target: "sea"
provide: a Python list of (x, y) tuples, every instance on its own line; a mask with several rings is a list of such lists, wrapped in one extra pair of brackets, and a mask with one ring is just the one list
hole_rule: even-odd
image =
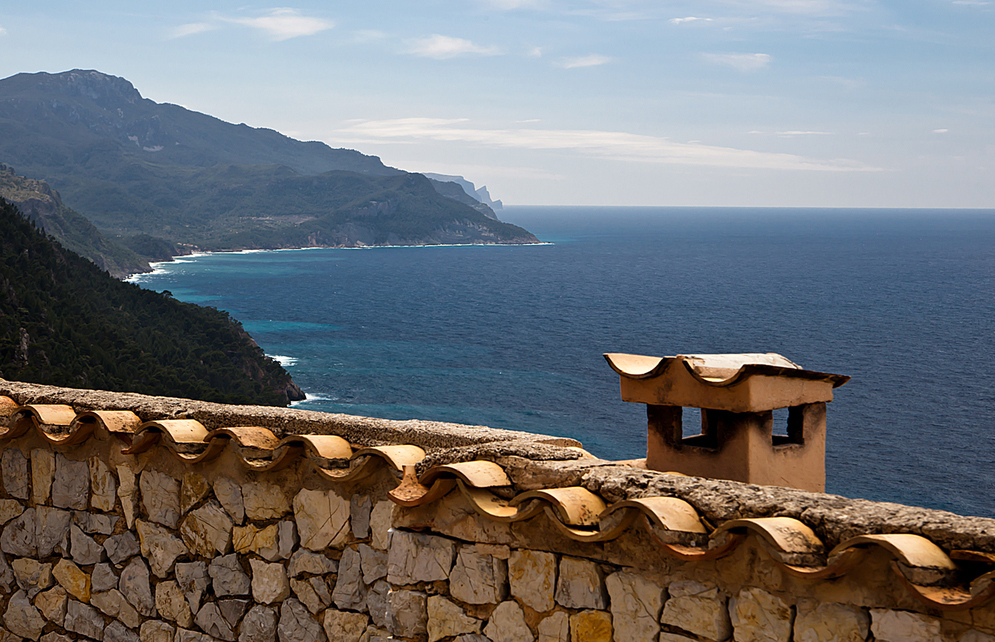
[(646, 455), (646, 408), (620, 400), (618, 377), (601, 356), (607, 351), (654, 355), (747, 352), (778, 352), (807, 369), (851, 376), (828, 407), (827, 493), (954, 511), (962, 515), (995, 516), (995, 210), (721, 208), (508, 207), (499, 216), (534, 232), (544, 244), (527, 246), (452, 246), (298, 250), (201, 254), (157, 265), (153, 273), (132, 278), (144, 288), (171, 292), (176, 299), (225, 309), (242, 323), (268, 355), (282, 363), (309, 397), (298, 408), (397, 419), (441, 420), (577, 438), (596, 456), (621, 461)]

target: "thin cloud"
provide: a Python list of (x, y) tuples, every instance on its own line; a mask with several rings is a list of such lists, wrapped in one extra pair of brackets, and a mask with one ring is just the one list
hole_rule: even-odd
[(446, 59), (466, 55), (497, 55), (501, 52), (495, 47), (484, 47), (474, 44), (471, 40), (434, 34), (430, 37), (413, 41), (407, 52), (415, 55), (437, 59)]
[(485, 0), (485, 4), (492, 8), (499, 10), (534, 9), (543, 7), (547, 3), (543, 0)]
[(229, 17), (219, 17), (224, 21), (258, 29), (266, 33), (275, 40), (280, 41), (296, 37), (313, 35), (334, 27), (334, 23), (323, 19), (301, 15), (298, 10), (289, 8), (276, 8), (270, 10), (267, 15), (253, 18)]
[(534, 57), (538, 58), (542, 57), (543, 53), (543, 48), (538, 46), (530, 49), (526, 54), (530, 57)]
[(203, 22), (197, 23), (188, 23), (175, 28), (168, 34), (168, 39), (174, 39), (181, 38), (213, 30), (217, 28), (217, 27), (209, 23)]
[(950, 131), (946, 128), (939, 128), (941, 129), (936, 129), (932, 130), (932, 133), (937, 134), (944, 134), (949, 132)]
[(562, 58), (554, 64), (557, 66), (566, 69), (591, 67), (603, 65), (612, 62), (614, 59), (610, 57), (598, 54), (592, 54), (587, 56), (568, 58)]
[(767, 132), (756, 130), (754, 130), (747, 133), (758, 135), (772, 135), (780, 137), (814, 136), (822, 136), (833, 135), (833, 132), (804, 130), (791, 130), (772, 132)]
[(703, 55), (706, 59), (714, 63), (729, 66), (740, 71), (752, 71), (764, 68), (770, 63), (772, 59), (770, 55), (761, 53), (743, 54), (718, 54), (710, 53)]
[(0, 27), (0, 36), (4, 36), (7, 35), (7, 30), (1, 26)]
[(710, 22), (714, 19), (710, 18), (700, 18), (692, 16), (681, 18), (673, 18), (668, 21), (672, 24), (677, 25), (699, 21)]
[(989, 6), (990, 2), (978, 0), (953, 0), (952, 4), (957, 5), (972, 6), (976, 6), (980, 7), (985, 6)]
[(751, 11), (755, 11), (759, 8), (765, 8), (776, 12), (801, 15), (807, 15), (821, 17), (850, 15), (855, 12), (867, 10), (873, 3), (869, 0), (733, 0), (727, 0), (727, 4), (742, 6)]
[(358, 140), (396, 143), (433, 141), (466, 143), (483, 147), (575, 152), (588, 157), (634, 162), (762, 169), (827, 171), (881, 171), (858, 162), (844, 159), (813, 159), (791, 154), (762, 152), (696, 143), (677, 143), (665, 138), (621, 132), (582, 130), (548, 130), (533, 128), (503, 129), (484, 129), (471, 126), (467, 119), (405, 118), (392, 120), (358, 121), (338, 132), (350, 142)]

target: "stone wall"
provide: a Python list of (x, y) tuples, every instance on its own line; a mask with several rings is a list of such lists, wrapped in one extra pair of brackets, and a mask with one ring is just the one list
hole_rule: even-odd
[[(335, 461), (317, 455), (289, 457), (278, 467), (269, 464), (280, 450), (247, 443), (204, 457), (204, 451), (161, 434), (158, 443), (129, 455), (121, 452), (140, 440), (99, 428), (78, 439), (80, 424), (48, 425), (35, 420), (33, 429), (0, 435), (0, 607), (4, 629), (0, 640), (152, 642), (376, 640), (593, 642), (792, 641), (798, 642), (948, 640), (952, 642), (995, 642), (995, 609), (987, 599), (993, 562), (985, 551), (995, 533), (988, 520), (970, 520), (988, 536), (959, 532), (932, 512), (943, 538), (972, 546), (974, 558), (950, 569), (924, 559), (928, 552), (897, 539), (862, 540), (814, 561), (804, 558), (818, 540), (790, 543), (797, 532), (752, 519), (740, 504), (741, 522), (704, 523), (708, 532), (696, 539), (674, 532), (661, 538), (658, 522), (632, 520), (619, 527), (608, 518), (587, 531), (569, 512), (577, 506), (553, 491), (597, 468), (597, 481), (608, 495), (612, 480), (631, 489), (634, 480), (643, 480), (644, 490), (670, 477), (589, 458), (529, 459), (518, 450), (493, 457), (509, 475), (510, 483), (486, 488), (469, 471), (445, 464), (469, 459), (461, 449), (431, 448), (417, 475), (414, 468), (372, 467), (363, 475), (330, 475)], [(504, 520), (480, 508), (486, 500), (506, 509), (531, 489), (553, 494), (532, 496), (538, 508)], [(715, 502), (740, 496), (745, 486), (727, 482), (713, 488)], [(965, 567), (974, 581), (974, 598), (955, 591)], [(0, 414), (0, 422), (14, 426), (21, 397)], [(351, 470), (370, 456), (357, 449)], [(861, 525), (868, 518), (855, 512), (851, 521)], [(836, 527), (818, 530), (825, 539)], [(783, 512), (806, 512), (793, 505)]]

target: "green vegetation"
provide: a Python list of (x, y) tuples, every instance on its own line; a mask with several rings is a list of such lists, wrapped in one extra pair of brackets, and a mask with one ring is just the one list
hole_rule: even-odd
[[(313, 142), (300, 142), (270, 130), (235, 125), (173, 105), (145, 100), (128, 81), (93, 71), (76, 71), (55, 74), (20, 74), (0, 81), (0, 158), (27, 176), (47, 180), (74, 208), (104, 232), (120, 238), (147, 235), (173, 243), (213, 249), (460, 243), (530, 243), (538, 240), (523, 229), (495, 220), (492, 211), (450, 184), (437, 186), (424, 177), (384, 166), (378, 158)], [(438, 188), (464, 202), (442, 195)]]
[(64, 205), (59, 194), (53, 191), (46, 182), (17, 176), (13, 168), (0, 164), (0, 197), (15, 205), (25, 215), (41, 227), (64, 247), (90, 260), (113, 276), (123, 278), (131, 274), (150, 271), (148, 261), (141, 256), (152, 256), (136, 251), (105, 238), (89, 220)]
[(264, 354), (238, 322), (222, 311), (177, 301), (168, 296), (116, 280), (85, 259), (61, 247), (5, 201), (0, 198), (0, 377), (22, 381), (66, 386), (184, 397), (225, 403), (283, 405), (302, 394), (282, 367)]

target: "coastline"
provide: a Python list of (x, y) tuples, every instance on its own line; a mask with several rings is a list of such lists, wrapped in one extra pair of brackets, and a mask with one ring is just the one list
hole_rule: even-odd
[(201, 257), (222, 254), (246, 254), (297, 251), (312, 250), (365, 250), (388, 249), (441, 248), (496, 247), (511, 247), (554, 246), (553, 242), (540, 241), (531, 243), (480, 243), (444, 244), (388, 245), (343, 246), (313, 246), (294, 248), (251, 249), (198, 251), (176, 256), (167, 261), (149, 262), (150, 271), (131, 274), (121, 280), (138, 285), (141, 277), (154, 275), (163, 273), (159, 266), (185, 262), (185, 259), (195, 259)]

